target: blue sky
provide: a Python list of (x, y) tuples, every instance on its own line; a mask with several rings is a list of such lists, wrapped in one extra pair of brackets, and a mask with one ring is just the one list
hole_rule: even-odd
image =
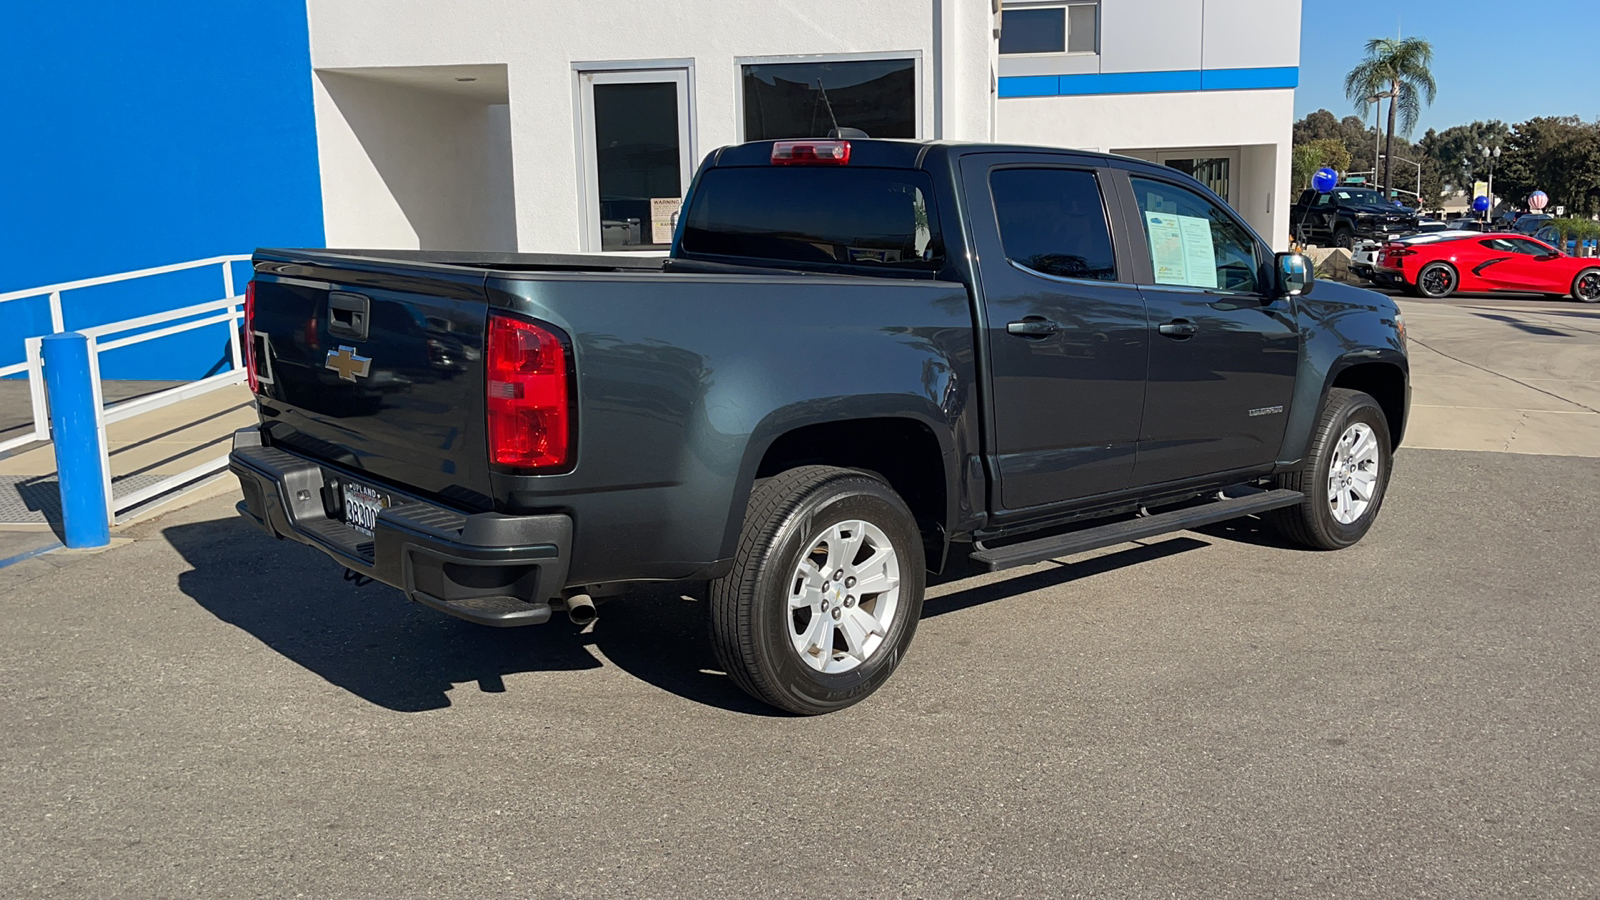
[[(1542, 60), (1557, 68), (1589, 69), (1592, 49), (1600, 43), (1600, 19), (1592, 0), (1544, 0), (1537, 2), (1474, 0), (1387, 0), (1303, 0), (1300, 85), (1296, 92), (1296, 118), (1323, 107), (1342, 118), (1356, 113), (1343, 94), (1343, 77), (1362, 57), (1366, 39), (1401, 34), (1429, 39), (1434, 49), (1433, 73), (1439, 89), (1435, 104), (1424, 109), (1412, 138), (1418, 137), (1431, 127), (1441, 130), (1452, 125), (1497, 118), (1511, 124), (1539, 115), (1577, 115), (1589, 121), (1600, 117), (1600, 93), (1592, 76), (1528, 78), (1527, 73)], [(1535, 42), (1543, 45), (1543, 55), (1522, 49)]]

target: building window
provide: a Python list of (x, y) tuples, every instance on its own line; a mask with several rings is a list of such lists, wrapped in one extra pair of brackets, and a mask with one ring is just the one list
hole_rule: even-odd
[(1023, 4), (1007, 4), (1002, 12), (999, 52), (1003, 55), (1082, 53), (1098, 53), (1098, 2), (1083, 3)]
[(873, 138), (917, 138), (916, 59), (895, 59), (743, 64), (742, 69), (744, 140), (748, 141), (828, 136), (832, 132), (851, 128)]

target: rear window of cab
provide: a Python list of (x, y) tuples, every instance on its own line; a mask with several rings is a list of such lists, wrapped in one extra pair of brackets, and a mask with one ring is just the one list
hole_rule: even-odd
[(684, 225), (679, 250), (693, 255), (871, 269), (936, 270), (943, 262), (943, 245), (929, 176), (920, 170), (833, 166), (720, 167), (707, 170), (696, 185)]

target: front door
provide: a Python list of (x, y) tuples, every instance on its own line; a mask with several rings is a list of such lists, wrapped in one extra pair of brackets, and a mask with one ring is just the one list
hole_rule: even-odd
[(1280, 450), (1299, 360), (1300, 338), (1288, 299), (1275, 299), (1268, 281), (1270, 254), (1228, 209), (1197, 192), (1174, 182), (1134, 175), (1129, 178), (1136, 203), (1137, 229), (1150, 256), (1153, 278), (1140, 288), (1149, 312), (1151, 330), (1148, 381), (1134, 480), (1137, 485), (1159, 484), (1273, 463)]
[(1018, 510), (1124, 489), (1130, 486), (1142, 409), (1149, 338), (1144, 301), (1114, 251), (1101, 185), (1106, 170), (1055, 164), (1061, 157), (1024, 154), (984, 154), (965, 157), (962, 170), (983, 289), (993, 411), (990, 462), (999, 484), (997, 509)]
[(581, 71), (583, 175), (586, 250), (668, 250), (679, 209), (694, 168), (687, 69), (647, 69), (624, 71)]
[(1560, 256), (1555, 255), (1552, 248), (1528, 238), (1507, 236), (1488, 239), (1479, 242), (1494, 255), (1474, 266), (1474, 273), (1504, 289), (1542, 292), (1561, 289), (1567, 277)]

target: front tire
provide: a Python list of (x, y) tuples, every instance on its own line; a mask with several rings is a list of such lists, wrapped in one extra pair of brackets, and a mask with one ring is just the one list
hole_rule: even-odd
[(1459, 284), (1459, 277), (1455, 269), (1445, 262), (1434, 262), (1422, 268), (1416, 278), (1416, 291), (1420, 296), (1432, 299), (1442, 299), (1449, 296)]
[(868, 473), (823, 466), (804, 466), (758, 482), (749, 500), (732, 571), (711, 584), (709, 595), (713, 644), (724, 672), (747, 693), (778, 708), (802, 715), (822, 714), (847, 707), (869, 696), (889, 678), (909, 646), (920, 617), (925, 587), (925, 557), (916, 520), (904, 502), (886, 483)]
[(1349, 250), (1353, 249), (1355, 241), (1353, 229), (1345, 227), (1340, 227), (1335, 230), (1333, 237), (1333, 243), (1335, 248)]
[(1343, 549), (1357, 543), (1371, 527), (1381, 507), (1392, 470), (1392, 447), (1387, 419), (1380, 405), (1368, 394), (1335, 387), (1329, 393), (1305, 459), (1296, 470), (1278, 475), (1277, 486), (1303, 492), (1307, 498), (1302, 504), (1268, 513), (1266, 518), (1287, 539), (1315, 550)]
[(1571, 296), (1580, 302), (1591, 303), (1600, 302), (1600, 269), (1584, 269), (1575, 277), (1571, 291)]

